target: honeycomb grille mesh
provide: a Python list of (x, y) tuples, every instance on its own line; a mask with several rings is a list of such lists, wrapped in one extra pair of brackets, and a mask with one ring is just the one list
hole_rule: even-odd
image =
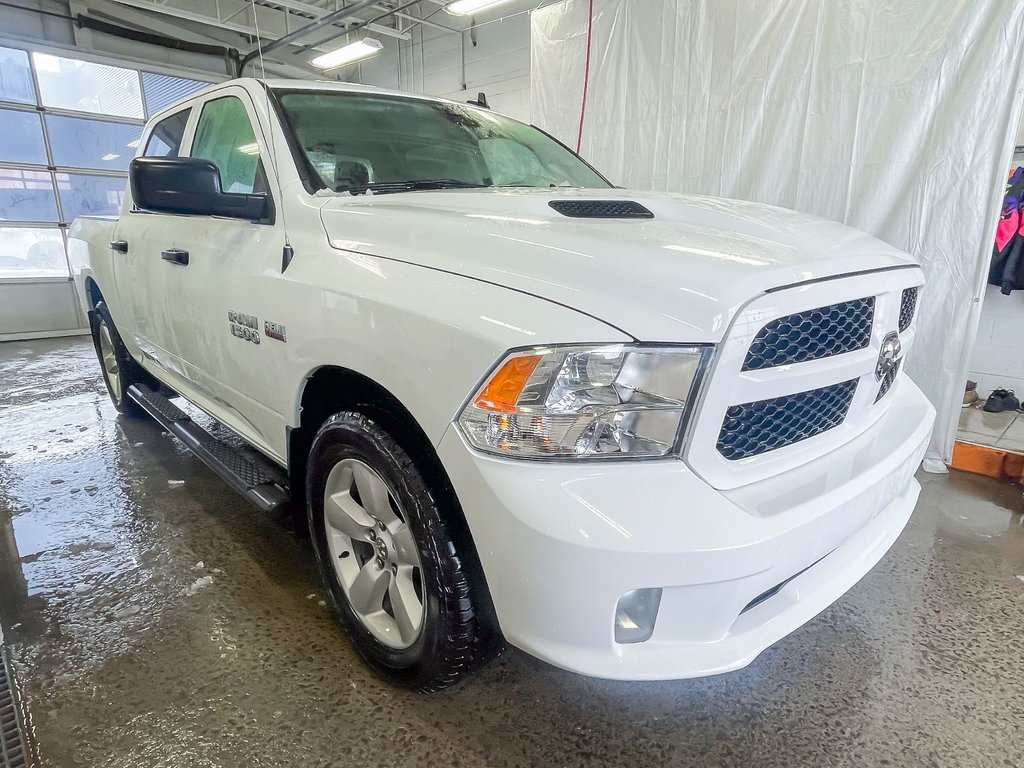
[(564, 216), (580, 218), (640, 218), (649, 219), (654, 217), (653, 213), (641, 204), (634, 201), (620, 200), (562, 200), (549, 202), (550, 207)]
[(880, 389), (875, 399), (876, 403), (880, 401), (890, 390), (898, 375), (902, 360), (898, 360), (894, 366), (887, 373), (882, 380)]
[(743, 370), (758, 370), (790, 364), (817, 360), (865, 348), (869, 345), (876, 298), (866, 297), (814, 309), (776, 319), (763, 327), (751, 343), (743, 365)]
[(766, 453), (810, 438), (837, 427), (844, 421), (856, 390), (858, 378), (831, 386), (761, 401), (731, 406), (726, 413), (716, 447), (726, 459), (734, 461)]
[(899, 330), (901, 333), (907, 330), (912, 323), (916, 309), (919, 291), (918, 287), (906, 288), (902, 293), (899, 320)]

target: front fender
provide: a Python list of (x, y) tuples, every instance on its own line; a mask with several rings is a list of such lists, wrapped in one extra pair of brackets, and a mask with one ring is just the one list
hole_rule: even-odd
[[(332, 253), (329, 258), (346, 260), (348, 269), (328, 269), (318, 260), (296, 261), (287, 273), (291, 281), (318, 281), (318, 305), (296, 314), (289, 324), (289, 340), (294, 339), (294, 379), (288, 390), (296, 394), (290, 408), (290, 424), (297, 427), (303, 381), (321, 366), (330, 365), (356, 371), (392, 393), (412, 414), (435, 448), (463, 403), (491, 367), (509, 348), (562, 343), (626, 343), (633, 339), (588, 315), (534, 296), (478, 280), (416, 265), (348, 252)], [(310, 296), (308, 286), (301, 295)]]

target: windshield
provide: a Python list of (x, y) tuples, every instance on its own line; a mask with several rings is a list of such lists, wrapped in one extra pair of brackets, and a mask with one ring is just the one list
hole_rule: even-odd
[(323, 185), (338, 192), (381, 192), (464, 187), (565, 187), (606, 188), (610, 186), (600, 175), (565, 147), (535, 128), (484, 109), (441, 102), (353, 92), (278, 91), (279, 102), (299, 148)]

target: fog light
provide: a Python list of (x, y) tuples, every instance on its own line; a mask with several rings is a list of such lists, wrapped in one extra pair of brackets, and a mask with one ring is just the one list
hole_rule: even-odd
[(643, 642), (652, 637), (662, 594), (662, 588), (649, 588), (630, 591), (621, 597), (616, 608), (614, 637), (616, 642), (622, 644), (631, 644)]

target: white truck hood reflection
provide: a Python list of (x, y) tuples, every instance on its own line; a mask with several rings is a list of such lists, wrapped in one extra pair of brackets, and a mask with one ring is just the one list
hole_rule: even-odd
[[(730, 320), (740, 306), (766, 290), (834, 276), (913, 264), (908, 255), (862, 232), (834, 222), (772, 206), (717, 198), (619, 190), (494, 189), (490, 190), (418, 191), (409, 193), (331, 197), (320, 211), (332, 247), (408, 262), (504, 286), (571, 307), (599, 319), (642, 341), (717, 342), (722, 338)], [(547, 204), (553, 199), (636, 200), (655, 214), (653, 219), (573, 219), (559, 214)]]

